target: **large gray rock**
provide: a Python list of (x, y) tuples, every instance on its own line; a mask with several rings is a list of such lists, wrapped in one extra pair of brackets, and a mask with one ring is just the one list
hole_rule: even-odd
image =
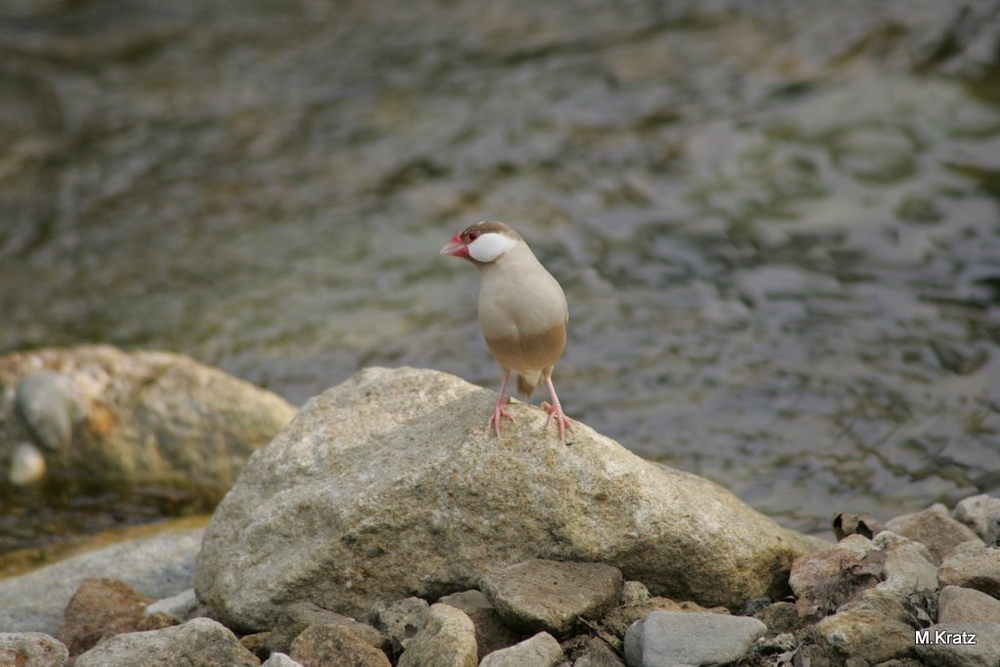
[(707, 613), (694, 613), (657, 611), (651, 613), (630, 628), (625, 639), (625, 652), (626, 664), (630, 667), (680, 667), (734, 663), (748, 650), (755, 640), (766, 633), (767, 627), (760, 621), (753, 618)]
[(164, 532), (153, 537), (125, 542), (74, 557), (21, 576), (0, 580), (0, 628), (12, 632), (36, 631), (58, 636), (63, 623), (63, 615), (69, 601), (84, 580), (92, 578), (113, 578), (121, 580), (151, 598), (162, 598), (174, 595), (192, 587), (195, 557), (200, 547), (203, 529), (192, 530)]
[(217, 622), (206, 618), (197, 618), (180, 625), (152, 631), (120, 634), (103, 641), (77, 658), (75, 667), (159, 667), (163, 665), (225, 665), (229, 667), (259, 667), (260, 661), (242, 645), (232, 632)]
[(196, 592), (227, 624), (244, 629), (266, 628), (279, 607), (299, 597), (355, 617), (364, 613), (375, 601), (417, 595), (431, 598), (475, 586), (480, 577), (504, 566), (534, 558), (602, 562), (617, 566), (628, 578), (643, 581), (653, 593), (707, 604), (736, 607), (752, 597), (783, 594), (792, 559), (824, 543), (781, 528), (710, 481), (645, 461), (584, 425), (575, 422), (568, 446), (558, 442), (540, 409), (513, 402), (511, 409), (516, 422), (506, 424), (500, 441), (485, 425), (495, 394), (443, 373), (425, 370), (372, 368), (310, 400), (286, 429), (253, 457), (212, 518), (197, 567)]
[(66, 476), (108, 481), (180, 482), (221, 498), (251, 454), (284, 427), (297, 410), (277, 395), (184, 356), (165, 352), (125, 352), (108, 346), (88, 346), (69, 349), (50, 349), (13, 354), (0, 358), (0, 477), (6, 482), (23, 483), (34, 481), (47, 470)]

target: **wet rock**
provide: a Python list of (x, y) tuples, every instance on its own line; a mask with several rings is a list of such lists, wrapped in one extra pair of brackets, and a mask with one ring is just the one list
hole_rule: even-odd
[(381, 649), (385, 640), (381, 632), (370, 625), (319, 607), (310, 602), (298, 602), (287, 605), (283, 610), (278, 622), (264, 643), (265, 649), (269, 652), (289, 653), (295, 638), (312, 625), (344, 627), (363, 641), (373, 647)]
[(940, 564), (942, 558), (959, 544), (977, 537), (971, 529), (951, 517), (943, 504), (936, 504), (922, 511), (893, 518), (885, 524), (886, 529), (926, 545), (933, 556), (935, 565)]
[(252, 452), (270, 440), (294, 416), (296, 409), (278, 396), (181, 355), (162, 352), (127, 353), (105, 345), (67, 349), (48, 349), (0, 357), (0, 396), (13, 396), (12, 400), (0, 401), (0, 460), (8, 480), (15, 475), (22, 483), (27, 477), (14, 466), (14, 443), (33, 441), (44, 456), (45, 468), (69, 478), (120, 482), (179, 483), (201, 490), (206, 496), (222, 497)]
[(15, 665), (19, 667), (65, 667), (70, 656), (66, 646), (48, 634), (35, 632), (17, 633), (11, 633), (1, 632), (0, 637), (0, 665)]
[(291, 645), (290, 658), (304, 665), (349, 665), (353, 667), (391, 667), (391, 663), (386, 655), (354, 630), (344, 625), (326, 625), (316, 624), (310, 626), (295, 638)]
[(555, 667), (563, 658), (563, 651), (558, 641), (551, 635), (546, 632), (541, 632), (513, 646), (489, 653), (480, 663), (478, 667)]
[(203, 665), (216, 664), (234, 667), (258, 667), (261, 661), (243, 647), (232, 632), (217, 622), (206, 618), (197, 618), (180, 625), (153, 631), (122, 634), (106, 639), (76, 659), (75, 667), (158, 667), (162, 665)]
[(736, 661), (747, 652), (754, 641), (766, 633), (767, 627), (757, 619), (706, 613), (657, 612), (649, 614), (630, 628), (625, 639), (625, 660), (630, 667), (678, 667), (690, 665), (724, 664)]
[(985, 622), (974, 622), (970, 623), (944, 623), (932, 626), (921, 631), (927, 642), (918, 639), (915, 648), (917, 654), (924, 663), (938, 667), (996, 667), (1000, 662), (1000, 624)]
[(172, 596), (192, 587), (195, 559), (200, 547), (203, 529), (185, 531), (170, 531), (148, 538), (126, 542), (74, 557), (21, 576), (0, 580), (0, 628), (16, 632), (37, 631), (57, 635), (63, 623), (63, 615), (69, 601), (84, 580), (95, 578), (114, 578), (155, 599)]
[(480, 660), (486, 655), (502, 648), (516, 644), (521, 635), (508, 628), (502, 621), (493, 604), (485, 594), (478, 590), (472, 590), (451, 594), (440, 598), (438, 602), (450, 605), (464, 612), (474, 624), (476, 629), (476, 637)]
[(278, 652), (271, 654), (261, 665), (261, 667), (304, 667), (302, 664), (296, 661), (286, 654)]
[(145, 617), (158, 613), (163, 613), (180, 622), (184, 622), (198, 616), (204, 616), (206, 609), (197, 599), (193, 589), (188, 589), (176, 595), (158, 600), (147, 606), (144, 612)]
[(885, 556), (872, 541), (860, 535), (851, 535), (829, 548), (801, 557), (794, 562), (790, 574), (789, 583), (797, 598), (796, 602), (799, 614), (804, 617), (817, 617), (826, 615), (854, 597), (858, 591), (877, 585), (882, 579), (882, 572)]
[[(199, 560), (195, 588), (219, 618), (241, 629), (259, 629), (273, 624), (275, 610), (302, 595), (323, 607), (357, 616), (377, 601), (414, 594), (432, 597), (474, 587), (483, 575), (528, 558), (607, 562), (655, 592), (705, 604), (739, 607), (746, 599), (783, 591), (792, 559), (823, 542), (788, 531), (747, 507), (727, 491), (703, 479), (645, 461), (579, 423), (568, 446), (546, 432), (544, 411), (514, 402), (515, 419), (499, 443), (482, 418), (493, 404), (494, 394), (446, 374), (427, 370), (370, 368), (309, 401), (285, 431), (255, 456), (214, 514)], [(284, 534), (310, 534), (303, 549), (288, 550)]]
[(938, 572), (939, 581), (942, 587), (951, 585), (974, 589), (1000, 599), (1000, 549), (985, 546), (978, 538), (957, 546), (944, 560)]
[(579, 619), (599, 619), (616, 606), (620, 598), (623, 582), (621, 573), (617, 568), (599, 563), (572, 563), (536, 559), (510, 566), (482, 579), (480, 587), (494, 605), (502, 620), (510, 627), (531, 632), (544, 630), (563, 638), (573, 630)]
[(989, 546), (996, 546), (1000, 540), (1000, 498), (996, 498), (982, 494), (964, 499), (957, 504), (954, 513), (956, 519), (969, 527)]
[(71, 655), (77, 655), (93, 647), (101, 638), (136, 631), (142, 620), (145, 607), (155, 600), (119, 581), (111, 579), (88, 579), (83, 581), (66, 608), (63, 628), (58, 638), (67, 646)]
[(387, 602), (379, 602), (373, 605), (370, 618), (375, 627), (382, 631), (389, 638), (394, 656), (398, 656), (415, 636), (422, 626), (429, 606), (425, 600), (415, 597)]
[(940, 592), (938, 599), (938, 622), (943, 624), (952, 623), (979, 622), (977, 621), (1000, 623), (1000, 600), (976, 590), (957, 586), (945, 586)]
[(438, 603), (429, 607), (425, 614), (423, 625), (401, 656), (398, 663), (398, 667), (474, 667), (478, 666), (478, 654), (475, 637), (475, 628), (470, 619), (463, 612), (448, 605)]
[(820, 646), (835, 653), (844, 659), (864, 660), (871, 664), (910, 657), (914, 657), (914, 627), (908, 622), (911, 617), (902, 602), (889, 592), (869, 588), (858, 594), (855, 600), (844, 605), (834, 614), (820, 620), (812, 629), (812, 634)]

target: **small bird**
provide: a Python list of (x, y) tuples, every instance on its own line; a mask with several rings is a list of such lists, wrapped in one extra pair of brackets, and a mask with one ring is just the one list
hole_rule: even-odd
[(452, 237), (439, 253), (467, 259), (480, 269), (479, 321), (487, 346), (505, 374), (489, 422), (499, 438), (501, 419), (514, 420), (506, 409), (511, 397), (504, 396), (511, 372), (516, 374), (518, 392), (528, 398), (543, 378), (553, 404), (541, 403), (549, 416), (546, 425), (555, 418), (561, 442), (565, 442), (565, 429), (571, 425), (562, 408), (551, 378), (553, 368), (565, 348), (568, 307), (563, 290), (554, 277), (544, 268), (518, 233), (502, 222), (484, 221), (472, 225)]

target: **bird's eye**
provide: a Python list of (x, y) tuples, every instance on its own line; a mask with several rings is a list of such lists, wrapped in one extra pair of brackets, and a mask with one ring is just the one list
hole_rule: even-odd
[(470, 230), (466, 235), (467, 241), (471, 243), (481, 236), (481, 232), (477, 230)]

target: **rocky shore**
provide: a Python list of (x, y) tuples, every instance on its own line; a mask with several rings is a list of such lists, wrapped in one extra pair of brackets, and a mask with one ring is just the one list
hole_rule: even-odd
[(661, 665), (838, 666), (999, 665), (1000, 661), (1000, 498), (969, 497), (951, 509), (938, 505), (881, 524), (870, 516), (839, 514), (834, 520), (836, 544), (787, 531), (711, 482), (640, 459), (579, 422), (565, 446), (546, 431), (544, 411), (514, 402), (514, 423), (499, 442), (484, 425), (493, 394), (442, 372), (371, 368), (309, 401), (285, 429), (251, 457), (206, 529), (169, 532), (84, 554), (0, 583), (0, 664), (59, 666), (195, 664), (293, 666), (323, 665), (649, 667)]

